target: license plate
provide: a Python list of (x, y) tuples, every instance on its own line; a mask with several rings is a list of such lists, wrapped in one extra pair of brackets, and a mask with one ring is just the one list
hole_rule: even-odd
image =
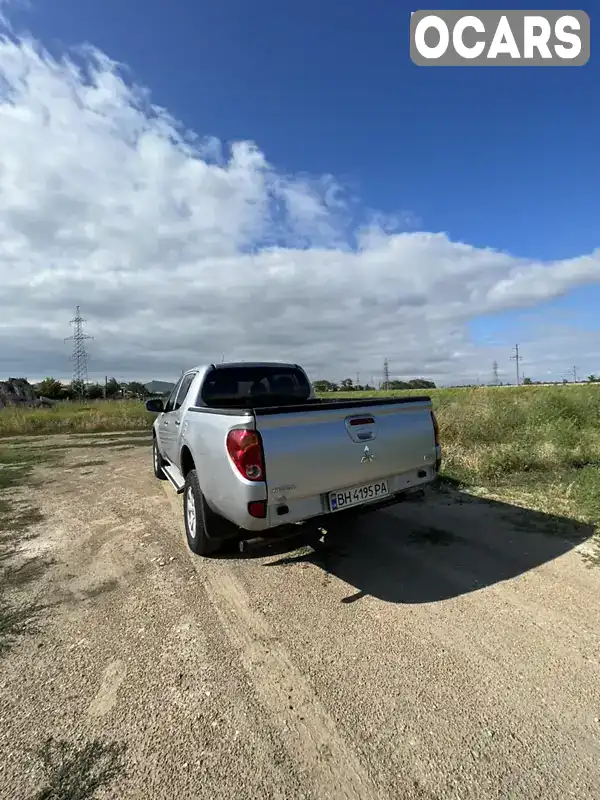
[(389, 495), (389, 491), (387, 481), (382, 480), (368, 484), (335, 491), (329, 493), (329, 505), (332, 512), (338, 511)]

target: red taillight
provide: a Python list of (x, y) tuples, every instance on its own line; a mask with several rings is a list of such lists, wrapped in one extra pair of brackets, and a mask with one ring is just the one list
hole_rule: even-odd
[(431, 410), (431, 416), (434, 430), (435, 444), (437, 447), (440, 443), (439, 438), (439, 428), (437, 420), (435, 413)]
[(266, 518), (267, 514), (267, 501), (262, 500), (260, 501), (252, 501), (248, 503), (248, 511), (250, 515), (255, 518), (262, 519)]
[(236, 468), (243, 477), (251, 481), (265, 481), (265, 474), (262, 441), (259, 433), (251, 430), (242, 430), (236, 429), (228, 433), (226, 442), (227, 450)]

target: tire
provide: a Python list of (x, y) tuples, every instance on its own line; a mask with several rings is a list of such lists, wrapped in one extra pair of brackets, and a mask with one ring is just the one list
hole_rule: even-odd
[(162, 469), (164, 461), (158, 449), (157, 441), (156, 436), (153, 436), (153, 469), (155, 477), (160, 480), (168, 480)]
[(215, 553), (220, 549), (222, 542), (218, 537), (211, 538), (208, 534), (208, 527), (218, 529), (221, 520), (208, 506), (200, 487), (197, 473), (194, 468), (186, 476), (184, 491), (184, 520), (187, 542), (190, 549), (193, 553), (202, 556), (209, 556)]

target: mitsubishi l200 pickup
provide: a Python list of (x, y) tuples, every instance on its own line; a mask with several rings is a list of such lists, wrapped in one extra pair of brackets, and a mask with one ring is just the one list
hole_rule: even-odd
[(326, 529), (336, 515), (373, 510), (399, 502), (436, 480), (440, 468), (441, 454), (437, 423), (429, 396), (341, 400), (317, 399), (305, 371), (297, 364), (241, 362), (194, 367), (182, 375), (165, 404), (161, 399), (147, 400), (146, 409), (157, 414), (153, 427), (153, 465), (156, 478), (169, 480), (178, 493), (183, 493), (184, 519), (188, 545), (194, 553), (205, 556), (214, 553), (229, 538), (282, 536), (288, 526), (311, 522)]

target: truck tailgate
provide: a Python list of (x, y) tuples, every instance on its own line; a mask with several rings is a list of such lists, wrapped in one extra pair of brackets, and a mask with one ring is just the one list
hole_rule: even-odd
[(299, 499), (353, 486), (368, 484), (383, 478), (433, 466), (436, 459), (435, 439), (430, 400), (403, 398), (404, 402), (392, 401), (348, 408), (341, 402), (338, 409), (332, 404), (273, 412), (265, 409), (256, 409), (256, 424), (263, 441), (268, 492), (285, 487), (285, 497)]

